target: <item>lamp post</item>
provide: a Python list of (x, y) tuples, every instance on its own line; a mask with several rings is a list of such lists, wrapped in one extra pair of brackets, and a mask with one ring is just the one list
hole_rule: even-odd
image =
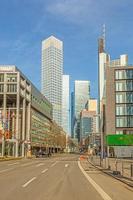
[(3, 158), (5, 154), (5, 118), (2, 119), (2, 111), (0, 111), (0, 118), (1, 124), (2, 138), (2, 142), (1, 140), (2, 144), (2, 151), (1, 154)]

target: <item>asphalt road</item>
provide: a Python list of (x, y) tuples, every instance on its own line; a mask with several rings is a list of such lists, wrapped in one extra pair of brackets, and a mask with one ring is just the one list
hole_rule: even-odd
[(27, 160), (26, 159), (20, 160), (0, 162), (0, 200), (104, 200), (133, 200), (133, 190), (129, 187), (122, 183), (97, 170), (86, 161), (87, 160), (82, 159), (79, 161), (79, 155), (60, 155), (55, 157), (49, 158), (42, 158)]

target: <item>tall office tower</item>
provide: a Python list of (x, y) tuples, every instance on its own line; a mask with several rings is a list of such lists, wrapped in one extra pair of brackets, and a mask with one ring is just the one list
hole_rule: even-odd
[(74, 136), (76, 139), (77, 137), (79, 141), (80, 139), (80, 115), (81, 109), (82, 111), (85, 107), (85, 105), (90, 96), (90, 83), (89, 81), (85, 81), (77, 80), (75, 81), (74, 90), (74, 116), (75, 120), (74, 125)]
[(105, 112), (105, 91), (106, 83), (105, 72), (107, 64), (110, 60), (110, 56), (105, 52), (105, 26), (103, 29), (103, 36), (101, 36), (98, 40), (98, 97), (99, 95), (98, 102), (98, 127), (101, 138), (101, 146), (102, 158), (104, 155), (104, 144), (105, 126), (105, 121), (104, 123), (105, 116), (104, 118)]
[(71, 137), (74, 138), (74, 92), (72, 92), (71, 95)]
[(107, 63), (110, 61), (110, 57), (106, 52), (105, 54), (104, 44), (104, 40), (103, 38), (99, 38), (98, 45), (98, 70), (99, 87), (98, 86), (99, 90), (99, 113), (101, 113), (101, 107), (102, 101), (105, 95), (105, 71)]
[(69, 75), (63, 75), (63, 87), (62, 102), (62, 126), (64, 130), (67, 134), (70, 134), (70, 108), (69, 97), (70, 99), (69, 90)]
[(42, 41), (42, 61), (41, 80), (41, 91), (52, 104), (53, 106), (53, 121), (54, 119), (57, 123), (57, 124), (61, 126), (62, 124), (62, 85), (63, 65), (63, 42), (53, 36), (50, 37), (46, 39), (47, 40)]
[(98, 41), (98, 70), (99, 86), (98, 84), (99, 92), (98, 112), (99, 118), (99, 132), (101, 136), (101, 156), (104, 157), (106, 148), (105, 140), (106, 132), (106, 118), (105, 114), (106, 106), (106, 97), (107, 99), (106, 88), (107, 84), (106, 83), (107, 79), (106, 72), (108, 66), (112, 67), (117, 66), (127, 66), (128, 60), (127, 55), (121, 55), (119, 59), (113, 60), (111, 60), (109, 55), (105, 52), (105, 34), (103, 34), (103, 35)]

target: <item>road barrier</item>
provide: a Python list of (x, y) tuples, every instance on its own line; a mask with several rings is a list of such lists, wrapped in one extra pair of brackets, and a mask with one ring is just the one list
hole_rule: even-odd
[(90, 159), (90, 161), (95, 165), (112, 171), (114, 175), (116, 175), (127, 178), (133, 180), (133, 160), (123, 159), (113, 158), (109, 158), (101, 159), (100, 156), (92, 156), (88, 158)]

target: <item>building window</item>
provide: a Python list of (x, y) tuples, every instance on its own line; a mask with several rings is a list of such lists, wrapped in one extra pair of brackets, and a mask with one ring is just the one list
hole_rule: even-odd
[(116, 70), (115, 73), (115, 79), (119, 80), (122, 79), (133, 79), (133, 69), (130, 69), (126, 70)]
[(133, 103), (133, 92), (123, 92), (121, 93), (116, 93), (116, 103)]
[(7, 82), (17, 82), (17, 75), (15, 74), (7, 74)]
[(17, 85), (15, 84), (8, 84), (7, 87), (7, 92), (17, 92)]
[(116, 115), (133, 115), (133, 105), (129, 105), (123, 104), (125, 105), (116, 105)]
[(123, 134), (123, 130), (118, 130), (120, 131), (116, 131), (117, 136), (119, 134)]
[(119, 82), (121, 81), (117, 82), (116, 83), (116, 91), (133, 91), (133, 81), (129, 80), (125, 81), (123, 81)]
[(4, 92), (4, 85), (2, 83), (0, 86), (0, 92)]
[(0, 74), (0, 82), (4, 82), (4, 74)]
[(122, 117), (116, 117), (116, 127), (125, 127), (132, 128), (133, 126), (133, 116), (124, 116)]

